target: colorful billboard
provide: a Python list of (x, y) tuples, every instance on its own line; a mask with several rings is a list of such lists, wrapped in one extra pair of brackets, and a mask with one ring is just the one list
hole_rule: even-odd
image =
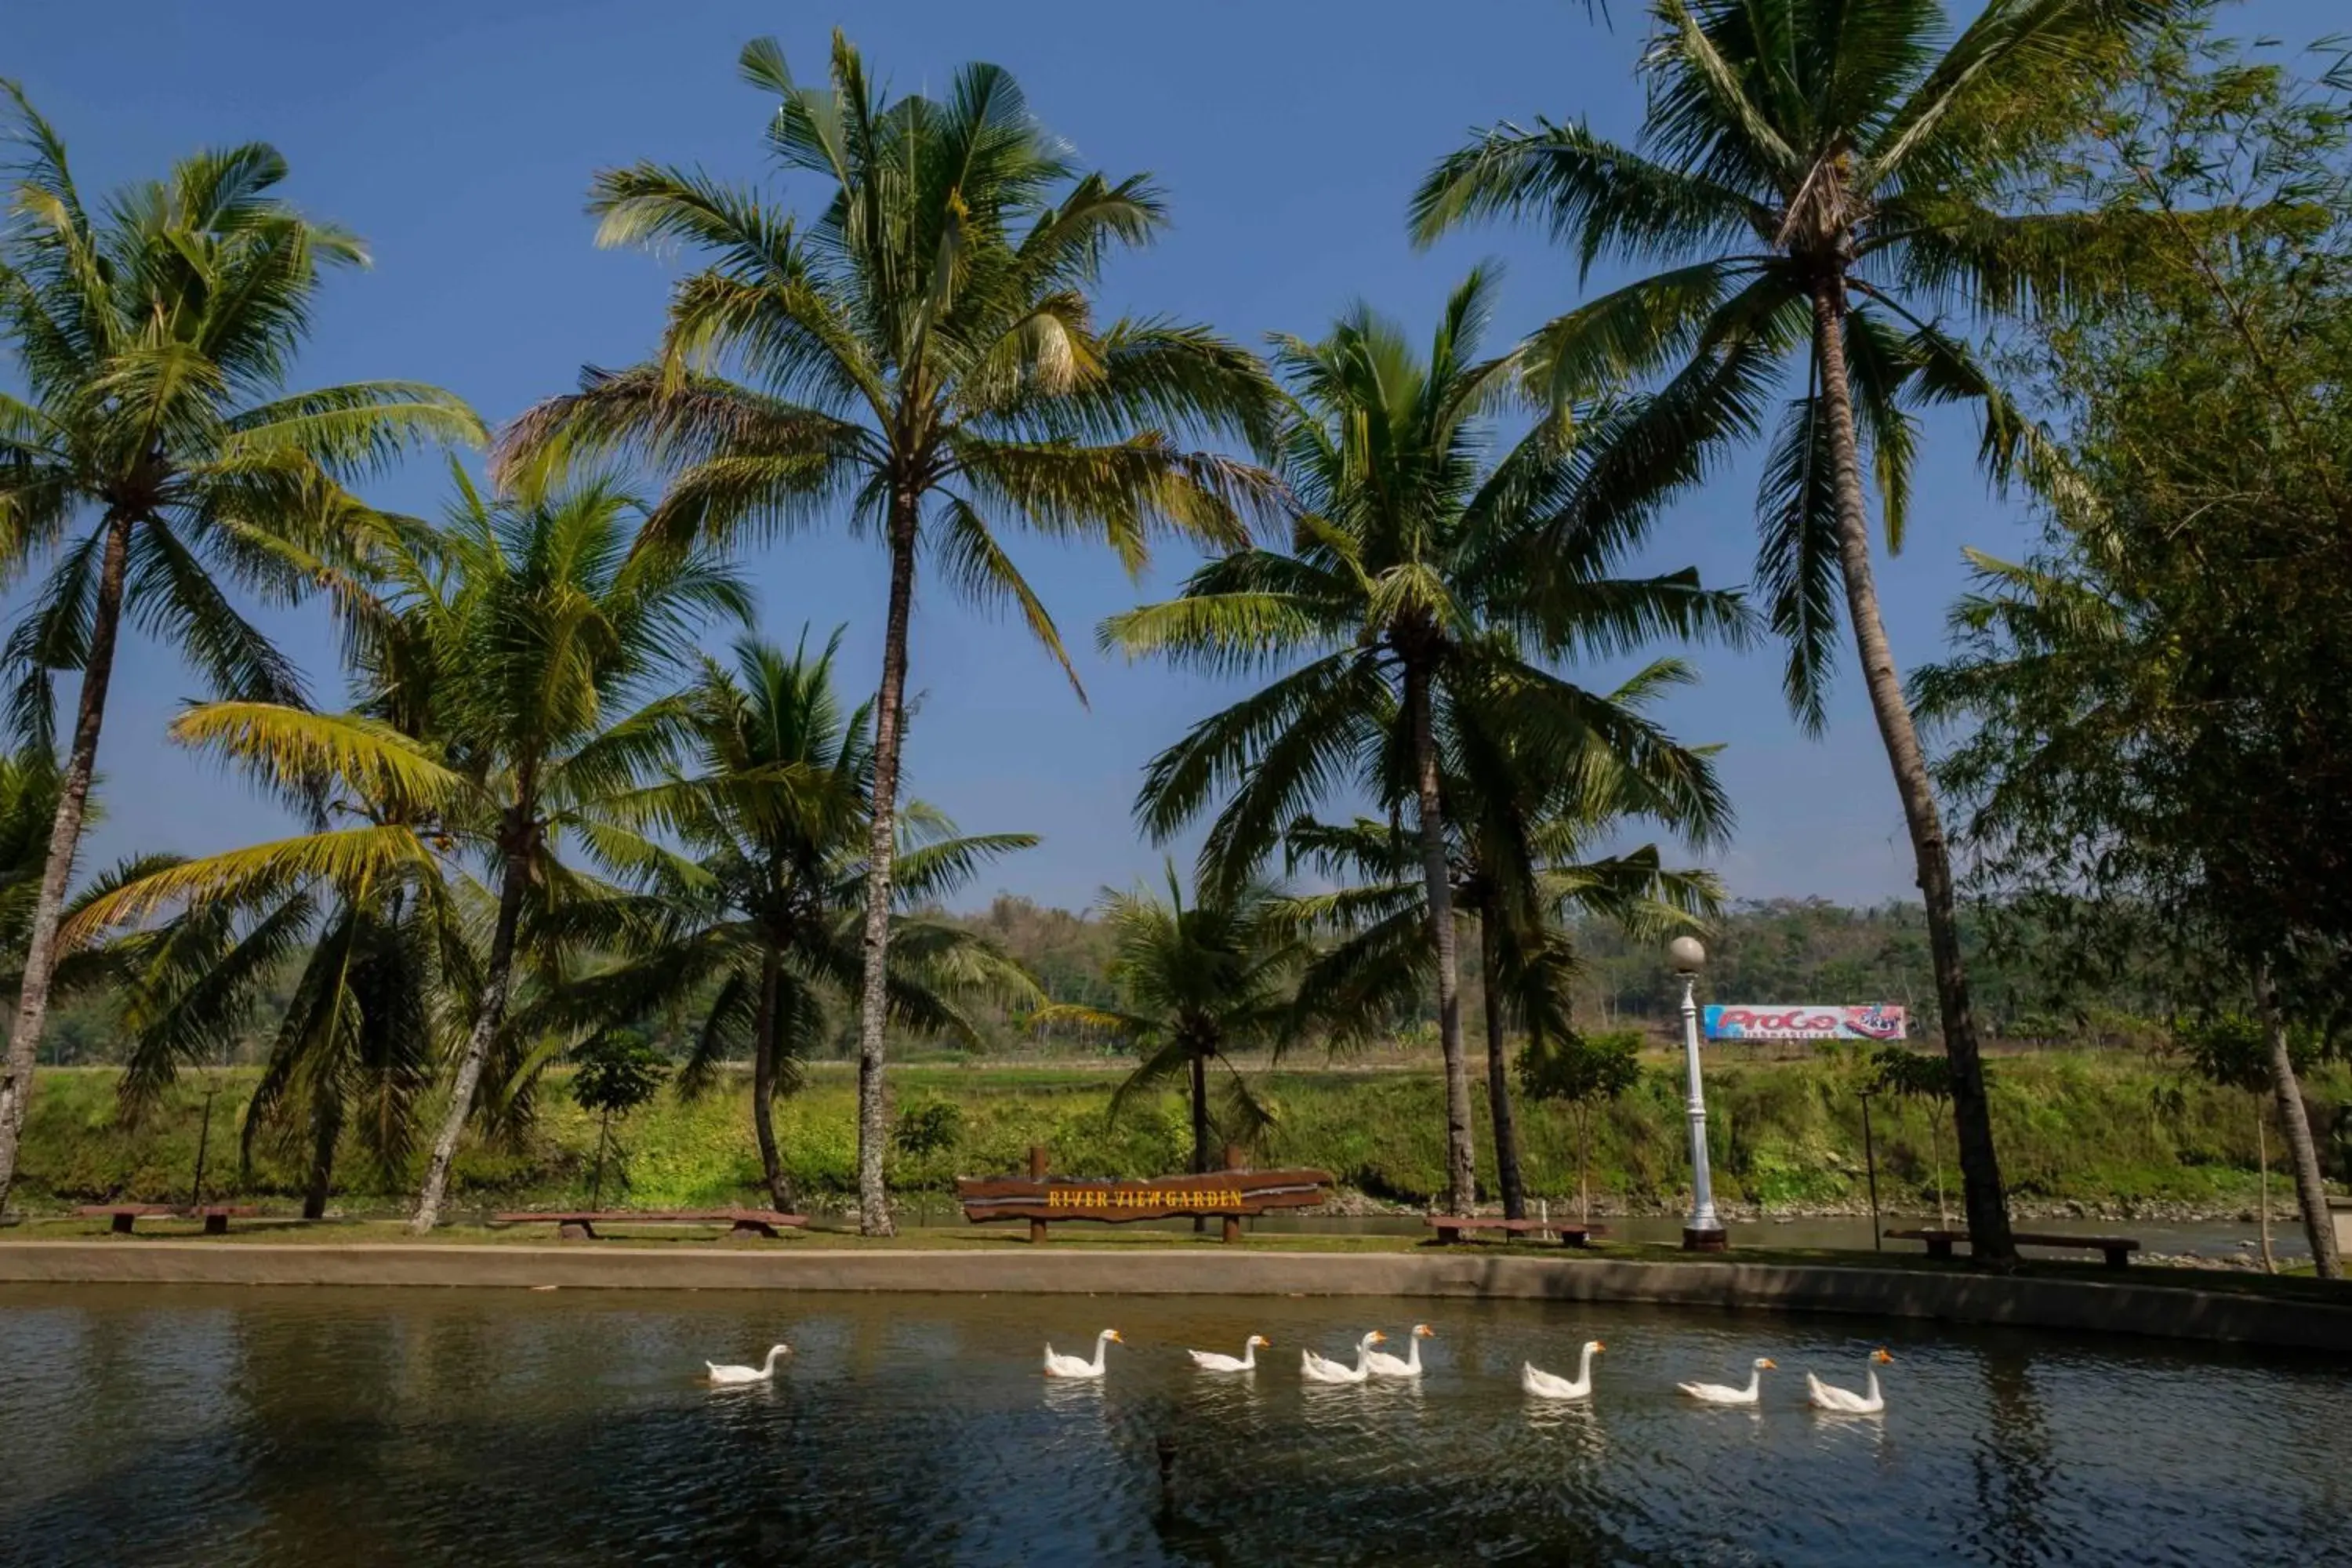
[(1898, 1005), (1710, 1005), (1704, 1008), (1704, 1029), (1709, 1040), (1844, 1040), (1889, 1041), (1903, 1038), (1907, 1033), (1906, 1008)]

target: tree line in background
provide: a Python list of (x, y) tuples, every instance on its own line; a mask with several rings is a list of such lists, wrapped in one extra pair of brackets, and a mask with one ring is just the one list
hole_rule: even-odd
[[(1135, 1037), (1105, 1016), (1120, 1011), (1126, 995), (1119, 969), (1129, 910), (1177, 910), (1188, 899), (1141, 889), (1117, 893), (1098, 908), (1071, 911), (1003, 892), (972, 912), (926, 911), (942, 925), (970, 931), (1019, 971), (1026, 984), (969, 999), (966, 1034), (906, 1037), (908, 1047), (931, 1058), (1063, 1059), (1135, 1055)], [(2204, 1018), (2205, 982), (2174, 972), (2164, 949), (2147, 946), (2136, 963), (2079, 973), (2062, 934), (2026, 940), (2020, 913), (1972, 906), (1963, 914), (1963, 942), (1979, 985), (1987, 1037), (2006, 1047), (2165, 1052), (2187, 1022)], [(1928, 1026), (1915, 1010), (1934, 986), (1923, 915), (1916, 904), (1851, 908), (1819, 900), (1729, 903), (1707, 922), (1706, 999), (1722, 1002), (1895, 1003), (1912, 1008), (1915, 1036)], [(1578, 963), (1565, 1002), (1583, 1032), (1633, 1031), (1679, 1039), (1680, 986), (1656, 943), (1630, 938), (1614, 920), (1596, 916), (1566, 922)], [(130, 1060), (131, 995), (112, 984), (78, 986), (59, 1003), (43, 1060), (57, 1065), (118, 1065)], [(731, 970), (694, 967), (672, 977), (682, 1008), (648, 1016), (644, 1033), (671, 1060), (706, 1072), (725, 1060), (752, 1061), (749, 1047), (705, 1038), (706, 1009), (726, 998)], [(225, 1065), (261, 1060), (271, 1025), (289, 1005), (308, 952), (295, 952), (257, 982), (252, 1016), (212, 1037), (205, 1060)], [(1379, 1038), (1330, 1052), (1337, 1060), (1428, 1055), (1437, 1048), (1435, 1003), (1426, 984), (1398, 1002)], [(794, 1057), (805, 1061), (855, 1057), (855, 1015), (828, 994), (797, 1026)], [(1460, 984), (1467, 1012), (1484, 1016), (1484, 984), (1478, 967), (1465, 961)], [(1323, 1060), (1328, 1041), (1297, 1044), (1299, 1063)]]
[[(768, 1110), (831, 1018), (856, 1027), (861, 1225), (887, 1232), (886, 1066), (892, 1030), (978, 1038), (980, 1008), (1037, 1009), (1039, 982), (991, 927), (928, 912), (1022, 836), (968, 837), (903, 793), (908, 628), (919, 575), (1015, 614), (1076, 684), (1059, 629), (1007, 552), (1013, 531), (1100, 545), (1138, 572), (1162, 540), (1208, 552), (1175, 597), (1107, 620), (1106, 649), (1259, 680), (1150, 762), (1137, 815), (1156, 839), (1208, 824), (1194, 875), (1108, 905), (1108, 952), (1042, 1011), (1191, 1077), (1204, 1160), (1208, 1069), (1250, 1043), (1359, 1041), (1427, 1009), (1444, 1067), (1450, 1208), (1476, 1197), (1467, 1004), (1479, 1004), (1499, 1190), (1518, 1212), (1508, 1059), (1579, 1039), (1579, 991), (1664, 932), (1718, 915), (1720, 888), (1654, 847), (1604, 854), (1634, 824), (1701, 852), (1730, 830), (1709, 752), (1668, 736), (1647, 710), (1690, 669), (1669, 652), (1612, 690), (1577, 681), (1581, 661), (1681, 643), (1780, 638), (1797, 720), (1818, 729), (1841, 630), (1850, 632), (1913, 845), (1922, 900), (1906, 978), (1934, 997), (1969, 1225), (1981, 1258), (2011, 1250), (1979, 1049), (1979, 1013), (2049, 1018), (2047, 975), (2103, 974), (2099, 994), (2258, 1021), (2320, 1271), (2335, 1273), (2292, 1041), (2333, 1037), (2351, 910), (2330, 815), (2351, 725), (2339, 684), (2352, 515), (2344, 428), (2347, 75), (2255, 64), (2213, 41), (2199, 0), (1994, 0), (1957, 28), (1936, 2), (1653, 0), (1639, 138), (1620, 145), (1579, 121), (1503, 124), (1435, 166), (1410, 204), (1417, 238), (1486, 220), (1539, 223), (1579, 258), (1659, 268), (1496, 349), (1485, 341), (1495, 280), (1474, 270), (1423, 341), (1365, 307), (1263, 359), (1201, 325), (1096, 316), (1101, 270), (1167, 222), (1158, 188), (1077, 165), (998, 67), (964, 67), (941, 98), (889, 95), (838, 36), (824, 86), (803, 84), (765, 40), (741, 53), (790, 200), (648, 162), (595, 176), (598, 242), (686, 250), (657, 352), (488, 430), (450, 393), (405, 382), (286, 390), (323, 268), (364, 258), (357, 239), (285, 204), (282, 160), (258, 144), (201, 155), (88, 208), (57, 134), (16, 92), (17, 184), (0, 259), (0, 323), (25, 389), (0, 401), (0, 540), (9, 570), (47, 572), (6, 647), (24, 802), (47, 802), (49, 831), (20, 917), (21, 992), (0, 1097), (3, 1203), (54, 998), (110, 974), (137, 1041), (123, 1110), (261, 1007), (299, 955), (247, 1133), (310, 1139), (319, 1191), (348, 1124), (387, 1167), (422, 1159), (417, 1228), (436, 1223), (459, 1139), (527, 1110), (541, 1068), (656, 1026), (692, 1030), (681, 1089), (748, 1057), (770, 1189), (785, 1201)], [(282, 796), (308, 831), (198, 861), (135, 863), (72, 887), (124, 621), (181, 651), (213, 694), (173, 727)], [(1958, 607), (1956, 657), (1904, 686), (1873, 588), (1871, 520), (1899, 548), (1925, 409), (1972, 410), (1988, 473), (2031, 488), (2049, 545)], [(825, 654), (760, 642), (738, 563), (749, 548), (845, 521), (887, 553), (883, 668), (872, 703), (845, 710)], [(1761, 443), (1753, 593), (1626, 566), (1694, 484)], [(321, 596), (341, 627), (353, 702), (330, 714), (236, 605)], [(444, 522), (385, 514), (355, 489), (420, 447), (489, 442), (489, 492), (457, 470)], [(77, 678), (61, 754), (55, 679)], [(1961, 880), (1987, 895), (1970, 939)], [(1931, 760), (1919, 721), (1953, 726)]]

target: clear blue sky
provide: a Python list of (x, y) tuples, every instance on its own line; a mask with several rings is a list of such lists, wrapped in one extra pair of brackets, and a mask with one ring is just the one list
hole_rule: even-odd
[[(642, 158), (698, 164), (735, 180), (767, 178), (757, 143), (767, 105), (733, 78), (741, 42), (774, 34), (801, 75), (821, 79), (829, 29), (839, 21), (896, 89), (938, 88), (959, 61), (987, 58), (1015, 71), (1041, 118), (1110, 174), (1153, 171), (1172, 197), (1173, 233), (1108, 279), (1109, 306), (1202, 321), (1254, 345), (1273, 330), (1314, 335), (1357, 297), (1423, 330), (1447, 288), (1482, 257), (1507, 264), (1502, 331), (1520, 332), (1580, 297), (1572, 268), (1529, 234), (1483, 230), (1417, 254), (1402, 236), (1406, 195), (1432, 161), (1495, 119), (1581, 115), (1620, 137), (1636, 131), (1637, 4), (1622, 0), (1613, 33), (1572, 0), (1337, 0), (1275, 5), (697, 4), (532, 0), (98, 5), (12, 0), (0, 61), (65, 134), (85, 192), (157, 173), (191, 147), (265, 138), (290, 159), (293, 198), (369, 239), (374, 269), (332, 279), (300, 382), (409, 376), (451, 386), (496, 423), (572, 383), (583, 363), (628, 363), (653, 345), (674, 263), (593, 248), (582, 201), (594, 168)], [(1108, 561), (1033, 542), (1019, 552), (1080, 656), (1089, 710), (1020, 629), (929, 593), (919, 605), (912, 680), (924, 703), (910, 747), (911, 786), (974, 830), (1035, 830), (1046, 842), (982, 884), (1074, 906), (1157, 865), (1129, 816), (1140, 765), (1233, 689), (1092, 654), (1092, 626), (1138, 593)], [(1897, 806), (1858, 682), (1841, 676), (1826, 739), (1802, 738), (1781, 705), (1776, 653), (1697, 652), (1705, 680), (1661, 710), (1682, 739), (1721, 743), (1739, 832), (1718, 863), (1738, 895), (1876, 900), (1912, 891)], [(101, 762), (108, 811), (90, 863), (135, 848), (204, 852), (279, 832), (276, 808), (163, 740), (164, 723), (195, 687), (167, 649), (134, 637), (116, 685)], [(1906, 668), (1940, 652), (1943, 612), (1963, 584), (1962, 544), (2009, 552), (2025, 541), (2021, 508), (1989, 496), (1969, 466), (1969, 432), (1958, 423), (1933, 430), (1906, 553), (1880, 570), (1895, 647)], [(751, 556), (771, 637), (847, 621), (846, 671), (862, 687), (877, 672), (882, 566), (873, 546), (818, 535)], [(1651, 565), (1696, 564), (1712, 584), (1744, 582), (1752, 559), (1752, 453), (1678, 509), (1659, 533)], [(2256, 0), (2231, 14), (2233, 26), (2298, 44), (2344, 26), (2343, 0)], [(320, 611), (265, 617), (331, 696), (335, 657)], [(445, 481), (423, 462), (375, 492), (386, 505), (431, 510)], [(1164, 594), (1185, 563), (1168, 558), (1142, 589)]]

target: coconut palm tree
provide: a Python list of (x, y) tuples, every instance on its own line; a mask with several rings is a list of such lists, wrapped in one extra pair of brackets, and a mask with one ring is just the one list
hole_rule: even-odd
[[(1596, 747), (1572, 772), (1528, 768), (1510, 734), (1480, 726), (1475, 710), (1457, 706), (1447, 742), (1448, 863), (1454, 904), (1477, 921), (1489, 1106), (1500, 1194), (1507, 1217), (1525, 1217), (1525, 1187), (1511, 1097), (1507, 1040), (1512, 1024), (1538, 1039), (1569, 1035), (1577, 959), (1571, 933), (1577, 921), (1613, 920), (1637, 939), (1654, 941), (1716, 914), (1722, 901), (1719, 882), (1711, 871), (1668, 868), (1654, 843), (1604, 856), (1596, 847), (1632, 820), (1649, 816), (1696, 843), (1719, 840), (1729, 826), (1717, 795), (1685, 795), (1673, 776), (1654, 783)], [(1376, 1026), (1426, 991), (1434, 959), (1418, 849), (1394, 823), (1360, 817), (1348, 825), (1299, 822), (1286, 836), (1289, 864), (1354, 884), (1292, 901), (1290, 918), (1341, 939), (1316, 960), (1299, 984), (1302, 1004), (1338, 1041)], [(1654, 676), (1612, 692), (1611, 700), (1638, 710), (1658, 689)]]
[(1943, 0), (1652, 0), (1648, 111), (1640, 145), (1615, 145), (1579, 123), (1501, 126), (1440, 163), (1414, 195), (1411, 222), (1423, 240), (1474, 217), (1537, 218), (1576, 250), (1582, 267), (1609, 257), (1666, 268), (1580, 307), (1535, 334), (1530, 366), (1558, 395), (1651, 371), (1703, 377), (1746, 405), (1750, 429), (1768, 424), (1784, 362), (1803, 360), (1768, 458), (1759, 506), (1759, 570), (1775, 628), (1790, 642), (1786, 690), (1803, 722), (1820, 727), (1841, 595), (1910, 833), (1930, 930), (1971, 1231), (1979, 1257), (2012, 1252), (1957, 927), (1948, 849), (1921, 747), (1887, 640), (1873, 579), (1864, 468), (1875, 479), (1889, 549), (1901, 545), (1918, 404), (1972, 399), (1985, 416), (1985, 453), (1998, 476), (2031, 448), (2028, 430), (1939, 319), (1948, 304), (1994, 315), (2120, 284), (2111, 259), (2137, 219), (2094, 212), (2011, 214), (2001, 207), (2010, 183), (2081, 127), (2091, 97), (2147, 33), (2192, 8), (2192, 0), (1991, 0), (1957, 30)]
[[(1191, 1170), (1197, 1173), (1215, 1170), (1213, 1131), (1231, 1142), (1248, 1142), (1271, 1123), (1271, 1117), (1231, 1058), (1239, 1049), (1278, 1047), (1295, 1024), (1292, 985), (1310, 953), (1273, 889), (1260, 882), (1228, 890), (1213, 885), (1198, 886), (1189, 901), (1172, 860), (1166, 868), (1166, 895), (1105, 889), (1099, 909), (1115, 943), (1108, 973), (1123, 1005), (1117, 1010), (1053, 1004), (1032, 1015), (1037, 1024), (1074, 1023), (1107, 1031), (1134, 1048), (1140, 1061), (1115, 1090), (1109, 1112), (1115, 1119), (1138, 1094), (1151, 1092), (1181, 1076), (1188, 1081), (1192, 1133)], [(1226, 1112), (1221, 1122), (1213, 1114), (1208, 1074), (1213, 1067), (1223, 1067)]]
[(46, 748), (53, 727), (55, 673), (77, 671), (79, 687), (0, 1093), (0, 1206), (10, 1185), (58, 952), (57, 932), (84, 819), (121, 631), (125, 616), (189, 659), (222, 695), (270, 702), (299, 699), (297, 672), (231, 603), (230, 586), (284, 599), (320, 579), (362, 508), (343, 487), (421, 442), (482, 439), (479, 420), (453, 395), (415, 383), (371, 381), (289, 394), (284, 384), (311, 318), (322, 269), (366, 260), (354, 236), (307, 218), (274, 194), (288, 170), (277, 151), (255, 142), (182, 159), (165, 180), (129, 184), (91, 211), (73, 181), (61, 139), (13, 83), (0, 82), (16, 121), (12, 221), (0, 235), (0, 327), (25, 395), (0, 394), (0, 570), (13, 575), (47, 558), (50, 571), (5, 651), (18, 678), (12, 712), (19, 729)]
[[(835, 999), (857, 996), (865, 874), (874, 767), (869, 706), (845, 712), (835, 692), (838, 630), (818, 653), (747, 639), (736, 645), (733, 668), (709, 659), (686, 698), (684, 734), (689, 769), (618, 802), (595, 837), (599, 853), (635, 889), (620, 902), (588, 900), (576, 911), (588, 928), (607, 925), (626, 963), (570, 984), (560, 1011), (604, 1025), (692, 1006), (700, 1014), (679, 1081), (685, 1093), (699, 1092), (725, 1060), (748, 1052), (753, 1065), (753, 1125), (771, 1200), (781, 1210), (793, 1206), (773, 1125), (773, 1101), (798, 1089), (800, 1061), (828, 1037)], [(918, 800), (900, 809), (888, 999), (896, 1025), (978, 1041), (961, 1001), (980, 992), (1026, 1003), (1036, 997), (1034, 983), (982, 935), (922, 911), (963, 886), (997, 857), (1034, 846), (1034, 835), (959, 836), (949, 819)]]
[(592, 200), (602, 244), (688, 245), (711, 259), (676, 290), (658, 361), (621, 373), (588, 372), (579, 393), (535, 407), (501, 437), (502, 471), (623, 446), (673, 470), (653, 533), (721, 542), (803, 526), (837, 505), (883, 542), (888, 560), (860, 994), (859, 1175), (863, 1229), (891, 1229), (883, 1187), (885, 994), (910, 616), (919, 560), (979, 603), (1011, 605), (1077, 685), (1055, 624), (1003, 546), (1005, 525), (1101, 542), (1139, 572), (1155, 529), (1230, 544), (1244, 536), (1236, 508), (1261, 499), (1253, 469), (1182, 446), (1190, 436), (1245, 437), (1262, 430), (1272, 392), (1257, 360), (1204, 330), (1153, 319), (1097, 324), (1089, 296), (1108, 257), (1148, 242), (1166, 222), (1162, 201), (1148, 177), (1084, 174), (1032, 115), (1013, 78), (989, 64), (961, 68), (944, 98), (890, 97), (871, 83), (860, 55), (836, 33), (828, 87), (798, 83), (772, 39), (745, 47), (743, 79), (777, 103), (766, 145), (784, 172), (811, 182), (816, 201), (802, 219), (697, 173), (644, 163), (599, 174)]
[[(237, 744), (247, 733), (200, 708), (173, 728), (176, 739), (219, 754), (304, 819), (309, 831), (290, 838), (191, 860), (167, 860), (83, 903), (65, 929), (78, 942), (172, 909), (173, 919), (115, 939), (100, 951), (118, 952), (131, 1049), (117, 1093), (122, 1115), (133, 1120), (152, 1109), (183, 1064), (201, 1060), (255, 1015), (288, 965), (299, 966), (242, 1123), (241, 1152), (248, 1169), (257, 1142), (273, 1131), (308, 1142), (303, 1215), (323, 1215), (342, 1135), (350, 1127), (387, 1182), (404, 1180), (443, 1048), (479, 987), (466, 897), (445, 852), (454, 845), (442, 815), (462, 798), (454, 776), (421, 791), (399, 769), (334, 765), (282, 775), (284, 751)], [(425, 752), (430, 683), (410, 641), (421, 628), (376, 606), (353, 620), (354, 718)], [(298, 727), (297, 714), (261, 721)]]
[[(144, 908), (193, 892), (208, 875), (209, 897), (230, 903), (305, 874), (343, 882), (414, 865), (441, 847), (477, 858), (489, 872), (481, 901), (490, 906), (478, 989), (451, 1073), (448, 1104), (429, 1152), (413, 1226), (422, 1233), (436, 1224), (455, 1152), (510, 1002), (523, 920), (604, 890), (583, 881), (560, 857), (567, 833), (593, 839), (598, 817), (652, 780), (685, 730), (685, 703), (662, 685), (689, 666), (696, 635), (712, 616), (748, 623), (751, 595), (733, 571), (703, 551), (636, 551), (637, 505), (608, 481), (594, 480), (491, 506), (456, 471), (457, 499), (442, 529), (381, 533), (368, 561), (383, 614), (399, 622), (398, 696), (427, 693), (415, 736), (368, 713), (322, 714), (287, 705), (230, 701), (194, 708), (173, 723), (173, 734), (289, 784), (338, 779), (361, 798), (383, 802), (389, 822), (361, 824), (246, 852), (243, 862), (150, 879)], [(537, 943), (532, 962), (560, 968), (562, 948)]]
[(1608, 404), (1546, 416), (1489, 462), (1497, 411), (1521, 384), (1518, 357), (1478, 358), (1493, 282), (1479, 271), (1453, 292), (1423, 361), (1395, 327), (1359, 306), (1320, 343), (1277, 339), (1276, 363), (1297, 402), (1276, 441), (1281, 473), (1299, 508), (1290, 548), (1237, 551), (1196, 571), (1178, 598), (1109, 617), (1100, 634), (1106, 646), (1217, 670), (1286, 668), (1270, 686), (1203, 721), (1150, 764), (1137, 809), (1155, 836), (1171, 835), (1230, 789), (1201, 851), (1203, 882), (1228, 890), (1248, 881), (1290, 825), (1332, 790), (1352, 786), (1385, 805), (1413, 801), (1423, 872), (1447, 1088), (1449, 1205), (1459, 1214), (1475, 1203), (1475, 1156), (1459, 1009), (1455, 931), (1441, 739), (1456, 707), (1475, 705), (1486, 723), (1517, 733), (1531, 766), (1567, 769), (1591, 745), (1624, 758), (1697, 816), (1720, 808), (1709, 770), (1633, 708), (1561, 679), (1548, 664), (1576, 653), (1621, 652), (1655, 636), (1738, 635), (1745, 622), (1735, 596), (1702, 589), (1692, 571), (1639, 579), (1610, 575), (1661, 502), (1693, 473), (1671, 434), (1685, 426), (1681, 409), (1653, 403)]
[(67, 929), (80, 936), (168, 902), (184, 906), (126, 975), (124, 1017), (131, 1046), (118, 1093), (123, 1115), (134, 1119), (152, 1109), (183, 1064), (202, 1060), (255, 1014), (287, 964), (299, 965), (286, 1011), (278, 1020), (242, 1124), (241, 1147), (248, 1169), (257, 1142), (275, 1131), (306, 1144), (303, 1216), (324, 1215), (342, 1136), (351, 1129), (387, 1181), (405, 1176), (451, 1018), (472, 972), (461, 905), (424, 841), (336, 866), (308, 836), (160, 869), (81, 908)]

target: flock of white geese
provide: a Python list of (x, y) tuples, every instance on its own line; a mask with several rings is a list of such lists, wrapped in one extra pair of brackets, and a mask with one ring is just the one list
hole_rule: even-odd
[[(1353, 1365), (1302, 1350), (1300, 1373), (1304, 1381), (1324, 1384), (1361, 1384), (1375, 1377), (1417, 1379), (1423, 1373), (1420, 1342), (1435, 1334), (1430, 1324), (1419, 1323), (1407, 1335), (1408, 1354), (1402, 1357), (1377, 1349), (1388, 1337), (1375, 1329), (1358, 1341)], [(1894, 1359), (1883, 1347), (1872, 1352), (1865, 1365), (1866, 1386), (1860, 1392), (1826, 1383), (1809, 1371), (1806, 1377), (1810, 1405), (1822, 1410), (1849, 1415), (1879, 1415), (1886, 1409), (1876, 1370)], [(1602, 1342), (1590, 1341), (1582, 1345), (1576, 1375), (1570, 1379), (1523, 1363), (1519, 1384), (1528, 1396), (1550, 1400), (1582, 1400), (1593, 1391), (1593, 1356), (1606, 1350)], [(1056, 1352), (1048, 1342), (1044, 1351), (1043, 1371), (1048, 1378), (1076, 1380), (1102, 1379), (1106, 1374), (1108, 1346), (1126, 1342), (1116, 1329), (1105, 1329), (1097, 1337), (1092, 1359)], [(1754, 1406), (1760, 1403), (1762, 1373), (1777, 1369), (1774, 1361), (1759, 1356), (1745, 1386), (1686, 1381), (1676, 1385), (1680, 1394), (1709, 1405)], [(1252, 1334), (1238, 1356), (1193, 1349), (1187, 1352), (1199, 1372), (1212, 1374), (1250, 1373), (1256, 1370), (1256, 1352), (1272, 1344), (1264, 1335)], [(791, 1353), (787, 1344), (771, 1346), (764, 1363), (759, 1367), (706, 1363), (709, 1383), (723, 1386), (771, 1382), (780, 1356)]]

